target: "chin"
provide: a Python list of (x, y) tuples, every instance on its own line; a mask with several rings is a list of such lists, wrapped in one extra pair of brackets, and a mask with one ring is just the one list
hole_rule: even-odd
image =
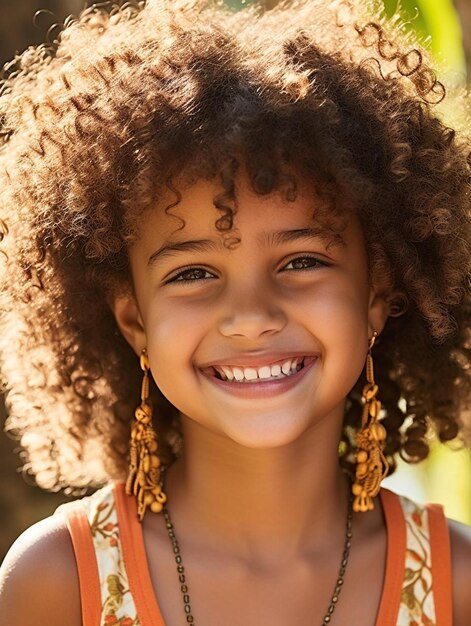
[(299, 439), (307, 429), (309, 425), (304, 422), (294, 423), (292, 417), (278, 420), (274, 419), (269, 420), (264, 420), (258, 423), (252, 418), (249, 423), (244, 424), (239, 421), (237, 424), (225, 424), (223, 427), (223, 435), (230, 439), (235, 443), (246, 448), (265, 450), (287, 446), (293, 443)]

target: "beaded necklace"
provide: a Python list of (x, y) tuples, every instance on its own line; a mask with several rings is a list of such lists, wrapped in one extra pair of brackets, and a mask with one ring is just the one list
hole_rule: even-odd
[[(351, 495), (349, 499), (343, 554), (334, 590), (330, 600), (330, 604), (323, 619), (322, 626), (329, 626), (331, 622), (332, 616), (337, 605), (344, 582), (344, 578), (349, 558), (352, 536), (352, 524), (353, 512), (352, 508), (353, 498)], [(183, 601), (186, 622), (195, 626), (195, 622), (190, 605), (190, 598), (186, 581), (185, 572), (179, 545), (167, 506), (164, 505), (162, 511), (165, 519), (168, 535), (172, 544)], [(164, 483), (167, 467), (162, 466), (161, 470), (160, 485), (165, 493)]]

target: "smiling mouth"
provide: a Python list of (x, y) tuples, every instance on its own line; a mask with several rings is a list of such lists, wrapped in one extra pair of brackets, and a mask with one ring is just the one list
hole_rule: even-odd
[(253, 367), (212, 366), (209, 369), (213, 377), (226, 383), (245, 384), (250, 384), (265, 383), (285, 379), (296, 374), (304, 368), (307, 363), (316, 360), (312, 357), (297, 357), (296, 359), (289, 360), (281, 365), (279, 364), (257, 368)]

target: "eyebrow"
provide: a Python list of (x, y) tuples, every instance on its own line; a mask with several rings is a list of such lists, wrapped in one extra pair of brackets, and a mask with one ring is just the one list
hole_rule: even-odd
[[(332, 247), (345, 246), (345, 240), (337, 233), (333, 233), (329, 230), (317, 227), (315, 228), (307, 228), (267, 232), (262, 233), (257, 239), (257, 243), (260, 247), (264, 246), (277, 245), (290, 242), (302, 240), (329, 240), (328, 247)], [(217, 251), (226, 249), (222, 239), (203, 239), (178, 242), (166, 241), (158, 250), (151, 254), (148, 261), (147, 267), (150, 268), (157, 264), (157, 261), (161, 261), (165, 258), (169, 258), (182, 251), (200, 252)]]

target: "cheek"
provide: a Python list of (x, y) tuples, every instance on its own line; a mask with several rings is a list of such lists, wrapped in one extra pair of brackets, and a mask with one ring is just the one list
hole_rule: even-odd
[(313, 297), (309, 297), (304, 308), (308, 313), (310, 326), (312, 333), (322, 344), (324, 362), (323, 367), (324, 374), (337, 380), (339, 386), (347, 393), (352, 388), (362, 371), (366, 354), (368, 338), (368, 298), (367, 291), (350, 280), (341, 280), (336, 284), (331, 284), (317, 291)]
[(346, 275), (341, 275), (332, 281), (299, 291), (296, 298), (295, 307), (306, 312), (323, 325), (330, 326), (329, 321), (335, 322), (337, 326), (341, 326), (339, 330), (366, 325), (368, 317), (368, 291), (364, 285), (359, 285)]
[(198, 312), (195, 307), (185, 306), (180, 303), (176, 306), (169, 303), (161, 306), (155, 306), (147, 320), (147, 332), (148, 340), (154, 345), (156, 350), (163, 350), (170, 351), (174, 354), (174, 358), (184, 350), (190, 348), (191, 342), (191, 338), (195, 336), (196, 332), (200, 328), (204, 318), (203, 311)]
[(208, 313), (197, 307), (187, 307), (180, 303), (176, 306), (171, 303), (153, 307), (146, 321), (146, 330), (149, 356), (153, 367), (153, 373), (158, 386), (162, 385), (162, 389), (164, 393), (164, 386), (173, 385), (172, 381), (179, 380), (175, 372), (185, 373), (190, 365), (196, 351), (207, 332)]

